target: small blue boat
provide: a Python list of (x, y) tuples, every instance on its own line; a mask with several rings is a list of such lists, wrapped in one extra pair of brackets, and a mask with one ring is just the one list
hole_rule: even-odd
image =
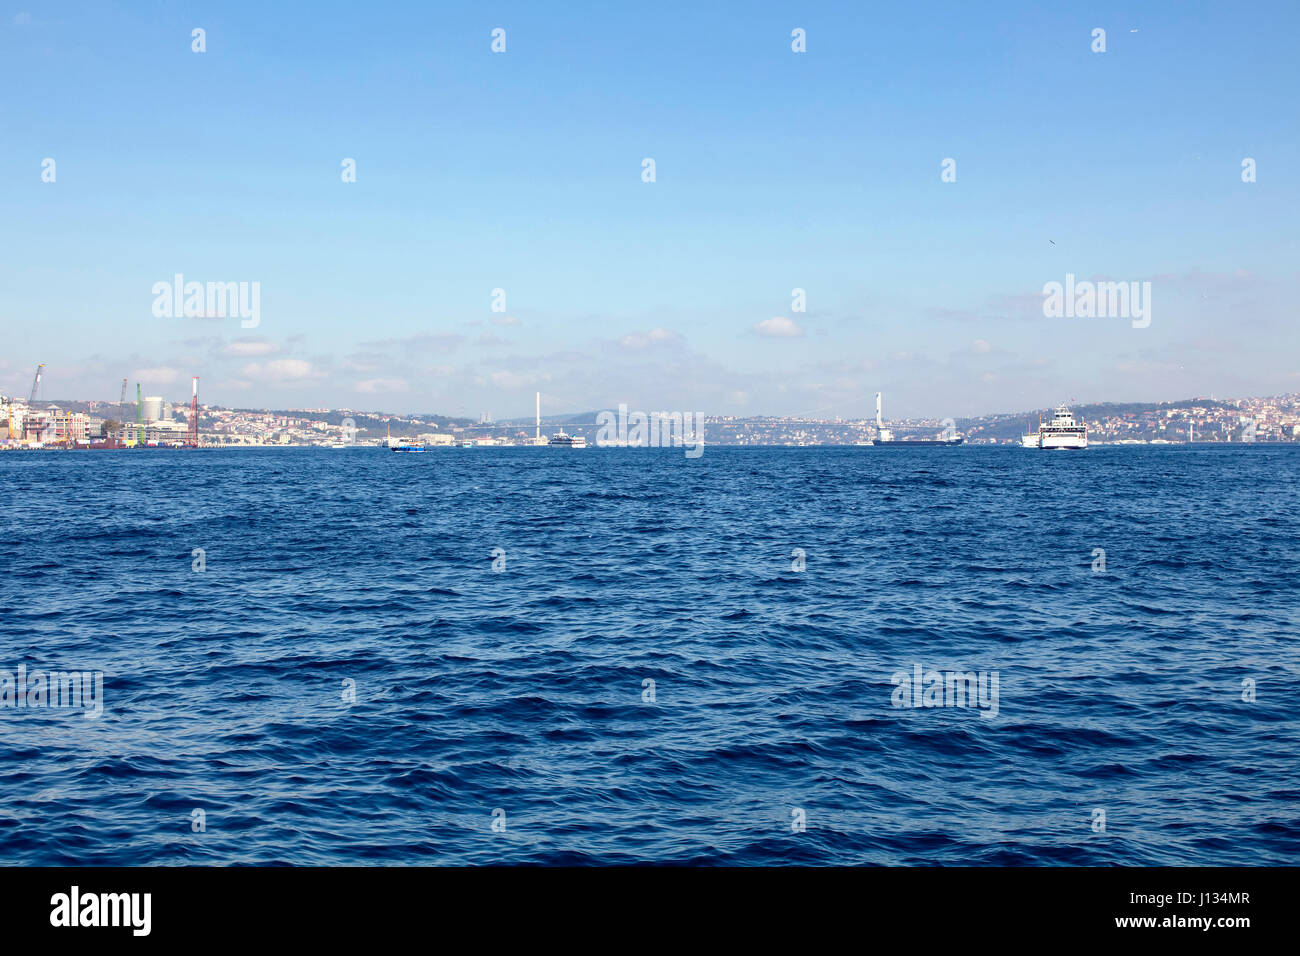
[(403, 439), (393, 439), (391, 435), (391, 428), (384, 444), (392, 451), (412, 453), (425, 451), (424, 444), (411, 442)]

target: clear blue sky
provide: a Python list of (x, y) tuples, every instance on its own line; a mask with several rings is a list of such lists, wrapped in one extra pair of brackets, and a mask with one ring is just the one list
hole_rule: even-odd
[[(0, 12), (0, 391), (26, 394), (36, 362), (47, 362), (46, 398), (115, 398), (122, 378), (180, 400), (198, 373), (205, 401), (244, 406), (323, 406), (504, 416), (530, 413), (537, 388), (553, 413), (618, 405), (737, 414), (866, 414), (883, 389), (892, 415), (958, 415), (1044, 406), (1059, 400), (1133, 400), (1300, 391), (1297, 2), (802, 4), (17, 3)], [(1152, 281), (1152, 326), (1135, 330), (1127, 319), (1044, 319), (1041, 288), (1066, 276)], [(180, 271), (188, 280), (261, 282), (261, 322), (153, 317), (151, 286)], [(1242, 158), (1256, 159), (1258, 182), (1241, 182)], [(192, 28), (205, 28), (207, 53), (191, 53)], [(1093, 27), (1107, 30), (1107, 53), (1091, 52)], [(357, 183), (340, 182), (343, 158), (356, 159)], [(807, 53), (790, 51), (793, 28), (807, 30)], [(507, 53), (490, 52), (494, 27), (506, 29)], [(492, 289), (506, 289), (507, 313), (490, 311)], [(807, 312), (791, 311), (792, 288), (807, 290)], [(955, 158), (957, 182), (940, 182), (940, 163)], [(655, 159), (657, 182), (641, 182), (642, 158)], [(56, 160), (56, 182), (40, 181), (44, 158)]]

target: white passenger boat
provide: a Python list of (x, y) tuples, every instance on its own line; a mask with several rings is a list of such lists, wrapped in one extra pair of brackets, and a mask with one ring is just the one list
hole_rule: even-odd
[(1038, 447), (1044, 450), (1063, 450), (1086, 449), (1088, 445), (1087, 424), (1076, 420), (1068, 407), (1063, 404), (1056, 408), (1053, 417), (1048, 423), (1041, 425), (1038, 438)]

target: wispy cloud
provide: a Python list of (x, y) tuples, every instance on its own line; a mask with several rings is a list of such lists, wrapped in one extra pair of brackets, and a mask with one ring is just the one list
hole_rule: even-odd
[(424, 333), (405, 337), (358, 342), (358, 347), (365, 349), (399, 349), (403, 351), (442, 350), (448, 351), (456, 348), (465, 341), (464, 336), (456, 333)]
[(756, 323), (753, 328), (758, 335), (769, 337), (798, 337), (804, 334), (803, 329), (794, 321), (786, 317), (777, 316)]
[(408, 390), (408, 383), (402, 378), (377, 378), (357, 382), (353, 388), (358, 392), (368, 394), (387, 392), (400, 392)]
[(171, 384), (181, 380), (182, 373), (176, 369), (168, 367), (138, 368), (134, 373), (134, 379), (146, 385)]
[(507, 371), (498, 371), (490, 374), (488, 379), (492, 385), (501, 388), (517, 388), (537, 384), (538, 376), (534, 374), (523, 374)]
[(250, 357), (270, 355), (279, 351), (279, 346), (269, 341), (261, 339), (240, 339), (228, 343), (220, 349), (220, 354), (227, 357)]
[(272, 382), (294, 381), (317, 377), (321, 374), (309, 360), (285, 358), (273, 360), (265, 363), (248, 363), (243, 368), (241, 374), (252, 379), (265, 380)]
[(680, 337), (677, 333), (661, 327), (657, 327), (645, 332), (635, 332), (625, 335), (618, 341), (623, 348), (638, 350), (654, 346), (680, 342)]

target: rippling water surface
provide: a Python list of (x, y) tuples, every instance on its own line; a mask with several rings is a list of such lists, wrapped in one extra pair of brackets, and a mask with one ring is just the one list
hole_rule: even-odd
[[(709, 449), (696, 461), (670, 450), (451, 449), (403, 456), (372, 449), (0, 454), (0, 670), (103, 670), (105, 707), (99, 720), (65, 709), (0, 707), (0, 860), (26, 864), (347, 863), (1288, 864), (1300, 858), (1297, 566), (1300, 549), (1300, 447), (1105, 448), (1060, 455), (1013, 449)], [(894, 673), (915, 668), (999, 673), (997, 715), (988, 707), (895, 707)]]

